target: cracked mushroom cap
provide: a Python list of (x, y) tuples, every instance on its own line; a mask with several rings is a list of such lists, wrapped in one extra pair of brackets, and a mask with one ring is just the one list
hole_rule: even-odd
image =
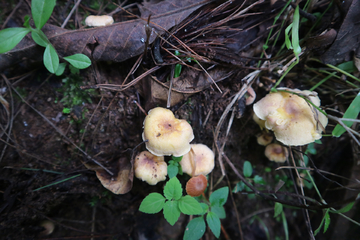
[(265, 156), (271, 161), (281, 163), (285, 162), (288, 156), (288, 152), (286, 148), (285, 147), (281, 145), (276, 143), (272, 143), (272, 144), (267, 145), (265, 149)]
[[(294, 94), (288, 92), (278, 91), (280, 92), (270, 93), (253, 105), (254, 112), (258, 118), (265, 121), (265, 127), (270, 130), (274, 131), (276, 139), (286, 145), (293, 146), (298, 146), (310, 143), (322, 137), (321, 133), (326, 126), (328, 121), (327, 117), (316, 109), (302, 98)], [(284, 90), (293, 92), (307, 97), (315, 106), (320, 106), (320, 100), (318, 97), (316, 92), (306, 91), (308, 90), (302, 91), (297, 89), (279, 88), (277, 90)]]
[(134, 162), (135, 176), (139, 179), (143, 181), (145, 181), (150, 185), (156, 185), (158, 182), (163, 181), (166, 179), (167, 171), (167, 165), (165, 161), (163, 156), (156, 156), (151, 153), (147, 151), (143, 151), (137, 155)]
[(213, 169), (215, 165), (215, 156), (213, 152), (210, 148), (203, 144), (191, 144), (192, 149), (189, 153), (185, 154), (180, 162), (181, 167), (183, 172), (186, 173), (191, 176), (205, 175), (205, 176), (210, 173)]
[(191, 150), (190, 143), (194, 138), (193, 130), (190, 124), (185, 120), (180, 119), (176, 119), (173, 113), (169, 109), (158, 107), (150, 110), (144, 121), (144, 130), (142, 136), (143, 140), (146, 141), (146, 148), (152, 153), (157, 156), (172, 155), (177, 157), (182, 156)]

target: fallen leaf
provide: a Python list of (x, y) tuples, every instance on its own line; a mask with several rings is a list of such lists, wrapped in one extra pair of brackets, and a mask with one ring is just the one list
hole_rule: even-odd
[[(145, 27), (147, 23), (147, 17), (151, 14), (150, 25), (154, 30), (160, 34), (174, 26), (182, 21), (194, 11), (203, 5), (212, 1), (208, 0), (186, 0), (182, 1), (172, 0), (168, 0), (155, 3), (144, 2), (143, 5), (139, 5), (142, 19), (138, 19), (115, 23), (109, 26), (70, 31), (54, 26), (46, 24), (43, 30), (55, 48), (60, 57), (68, 56), (77, 53), (82, 53), (92, 58), (96, 61), (110, 61), (121, 62), (138, 55), (144, 51), (146, 36)], [(42, 55), (43, 49), (34, 43), (28, 34), (26, 38), (14, 49), (7, 53), (0, 55), (0, 71), (19, 61), (24, 57), (40, 60)], [(157, 36), (153, 30), (148, 43), (152, 43)]]

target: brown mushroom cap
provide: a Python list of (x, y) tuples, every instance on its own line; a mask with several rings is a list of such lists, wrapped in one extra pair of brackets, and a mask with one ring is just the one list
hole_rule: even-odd
[(285, 162), (288, 156), (288, 152), (286, 148), (281, 145), (276, 143), (272, 143), (272, 144), (267, 145), (265, 149), (265, 155), (269, 160), (280, 163)]
[(213, 169), (215, 165), (214, 158), (215, 160), (215, 156), (213, 152), (210, 148), (203, 144), (191, 144), (192, 149), (189, 153), (185, 154), (180, 162), (182, 169), (183, 172), (186, 173), (191, 176), (205, 175), (205, 176), (210, 173)]
[(271, 133), (267, 132), (263, 132), (262, 134), (257, 137), (257, 143), (260, 145), (265, 146), (271, 143), (273, 139), (273, 135)]
[(205, 190), (207, 186), (208, 181), (204, 175), (200, 175), (198, 176), (197, 176), (190, 178), (186, 185), (186, 190), (187, 194), (193, 197), (196, 197), (201, 195)]
[[(305, 101), (303, 98), (291, 93), (279, 91), (280, 92), (270, 93), (253, 105), (253, 109), (258, 118), (265, 120), (265, 127), (270, 130), (274, 131), (276, 139), (286, 145), (295, 146), (304, 145), (313, 142), (322, 137), (321, 132), (326, 126), (328, 121), (327, 117)], [(278, 90), (285, 90), (294, 92), (308, 97), (315, 106), (320, 106), (320, 100), (317, 96), (317, 92), (301, 91), (297, 89), (278, 88)]]
[(148, 184), (152, 185), (156, 185), (159, 181), (163, 181), (166, 179), (167, 171), (167, 165), (165, 161), (163, 156), (156, 156), (151, 153), (147, 151), (143, 151), (136, 156), (134, 164), (135, 174), (137, 178), (147, 182)]
[(179, 157), (189, 152), (191, 148), (190, 143), (194, 138), (193, 131), (191, 126), (186, 120), (176, 119), (173, 113), (169, 109), (158, 107), (150, 110), (144, 121), (144, 131), (142, 137), (145, 142), (146, 140), (146, 148), (153, 154), (158, 156), (171, 155)]

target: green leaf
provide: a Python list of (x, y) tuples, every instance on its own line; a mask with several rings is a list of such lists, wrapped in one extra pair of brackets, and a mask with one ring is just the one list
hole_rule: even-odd
[(253, 169), (251, 163), (249, 161), (245, 161), (243, 167), (243, 173), (245, 177), (250, 177), (252, 175)]
[(201, 238), (205, 232), (206, 228), (205, 222), (202, 216), (191, 220), (186, 227), (185, 233), (183, 239), (186, 240), (197, 240)]
[(280, 203), (276, 202), (275, 204), (274, 211), (274, 218), (275, 218), (280, 214), (283, 212), (283, 205)]
[(0, 37), (1, 41), (0, 48), (0, 54), (3, 53), (7, 52), (14, 48), (30, 31), (30, 30), (26, 28), (22, 28), (18, 27), (20, 28), (7, 28), (0, 31)]
[(344, 207), (340, 209), (335, 211), (331, 210), (329, 211), (332, 213), (345, 213), (349, 211), (350, 211), (353, 206), (355, 202), (352, 202), (348, 204)]
[(189, 215), (196, 215), (201, 214), (203, 213), (203, 209), (199, 202), (197, 201), (192, 197), (188, 195), (181, 197), (179, 201), (178, 200), (179, 206), (179, 208), (182, 213)]
[(223, 206), (226, 202), (228, 197), (229, 189), (228, 187), (224, 187), (215, 191), (210, 195), (209, 199), (211, 206)]
[(301, 52), (301, 48), (299, 44), (299, 24), (300, 20), (299, 7), (298, 5), (295, 10), (293, 18), (292, 33), (292, 45), (294, 53), (298, 61), (299, 61), (299, 56), (298, 56)]
[(43, 58), (44, 64), (48, 71), (52, 73), (54, 73), (57, 71), (59, 64), (59, 58), (56, 51), (52, 45), (50, 44), (48, 44), (44, 52)]
[(326, 211), (324, 218), (325, 218), (324, 227), (324, 234), (326, 232), (330, 224), (330, 216), (328, 211)]
[(62, 75), (65, 69), (66, 65), (66, 63), (60, 63), (56, 72), (55, 73), (56, 76), (58, 76)]
[(259, 184), (266, 184), (262, 177), (258, 176), (260, 175), (255, 175), (253, 179), (254, 181), (254, 183)]
[(163, 209), (163, 213), (165, 218), (169, 223), (169, 224), (173, 226), (177, 221), (180, 216), (180, 211), (178, 207), (178, 202), (176, 201), (167, 201), (164, 206)]
[(222, 219), (226, 218), (226, 214), (225, 210), (223, 206), (215, 206), (211, 207), (211, 212), (215, 213), (220, 219)]
[(29, 22), (30, 21), (30, 17), (31, 16), (28, 15), (24, 16), (24, 21), (23, 26), (29, 29), (31, 29)]
[(169, 164), (167, 168), (168, 175), (170, 179), (174, 177), (178, 174), (178, 166), (174, 164), (179, 164), (177, 163), (173, 164)]
[(34, 41), (39, 45), (43, 47), (45, 47), (50, 44), (50, 43), (48, 39), (44, 33), (41, 30), (35, 29), (33, 31), (32, 29), (31, 35)]
[(206, 220), (208, 225), (215, 236), (217, 238), (219, 238), (220, 234), (221, 227), (221, 223), (219, 218), (215, 213), (211, 212), (210, 211), (207, 215)]
[(173, 177), (167, 182), (164, 188), (164, 196), (169, 200), (175, 199), (176, 200), (180, 199), (182, 195), (182, 189), (181, 184), (177, 178), (175, 177)]
[(65, 114), (70, 114), (71, 113), (71, 109), (69, 108), (63, 108), (62, 112)]
[(182, 160), (183, 156), (178, 157), (172, 156), (172, 160), (175, 162), (180, 162)]
[(63, 58), (67, 61), (73, 66), (79, 69), (84, 69), (90, 66), (91, 65), (91, 61), (86, 55), (82, 54), (76, 54), (69, 56)]
[(166, 199), (160, 194), (158, 193), (151, 193), (146, 197), (145, 197), (140, 205), (139, 209), (140, 211), (145, 213), (152, 214), (160, 212), (164, 205)]
[(206, 203), (200, 203), (201, 206), (203, 211), (202, 214), (204, 214), (208, 211), (209, 207)]
[[(343, 118), (356, 119), (359, 114), (360, 110), (360, 92), (359, 92), (343, 115)], [(333, 136), (338, 137), (339, 137), (346, 131), (344, 127), (343, 127), (339, 124), (337, 124), (332, 133)], [(343, 122), (346, 126), (351, 127), (353, 123), (352, 121), (343, 121)]]
[(56, 0), (32, 0), (31, 3), (31, 9), (32, 15), (35, 25), (37, 29), (41, 29), (43, 27), (50, 17), (52, 13), (56, 3)]

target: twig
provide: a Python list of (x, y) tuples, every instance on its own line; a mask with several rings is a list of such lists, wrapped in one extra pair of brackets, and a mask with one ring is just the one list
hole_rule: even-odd
[(69, 20), (73, 13), (78, 7), (81, 1), (82, 0), (78, 0), (72, 9), (67, 17), (64, 21), (62, 25), (61, 24), (61, 28), (64, 28)]

